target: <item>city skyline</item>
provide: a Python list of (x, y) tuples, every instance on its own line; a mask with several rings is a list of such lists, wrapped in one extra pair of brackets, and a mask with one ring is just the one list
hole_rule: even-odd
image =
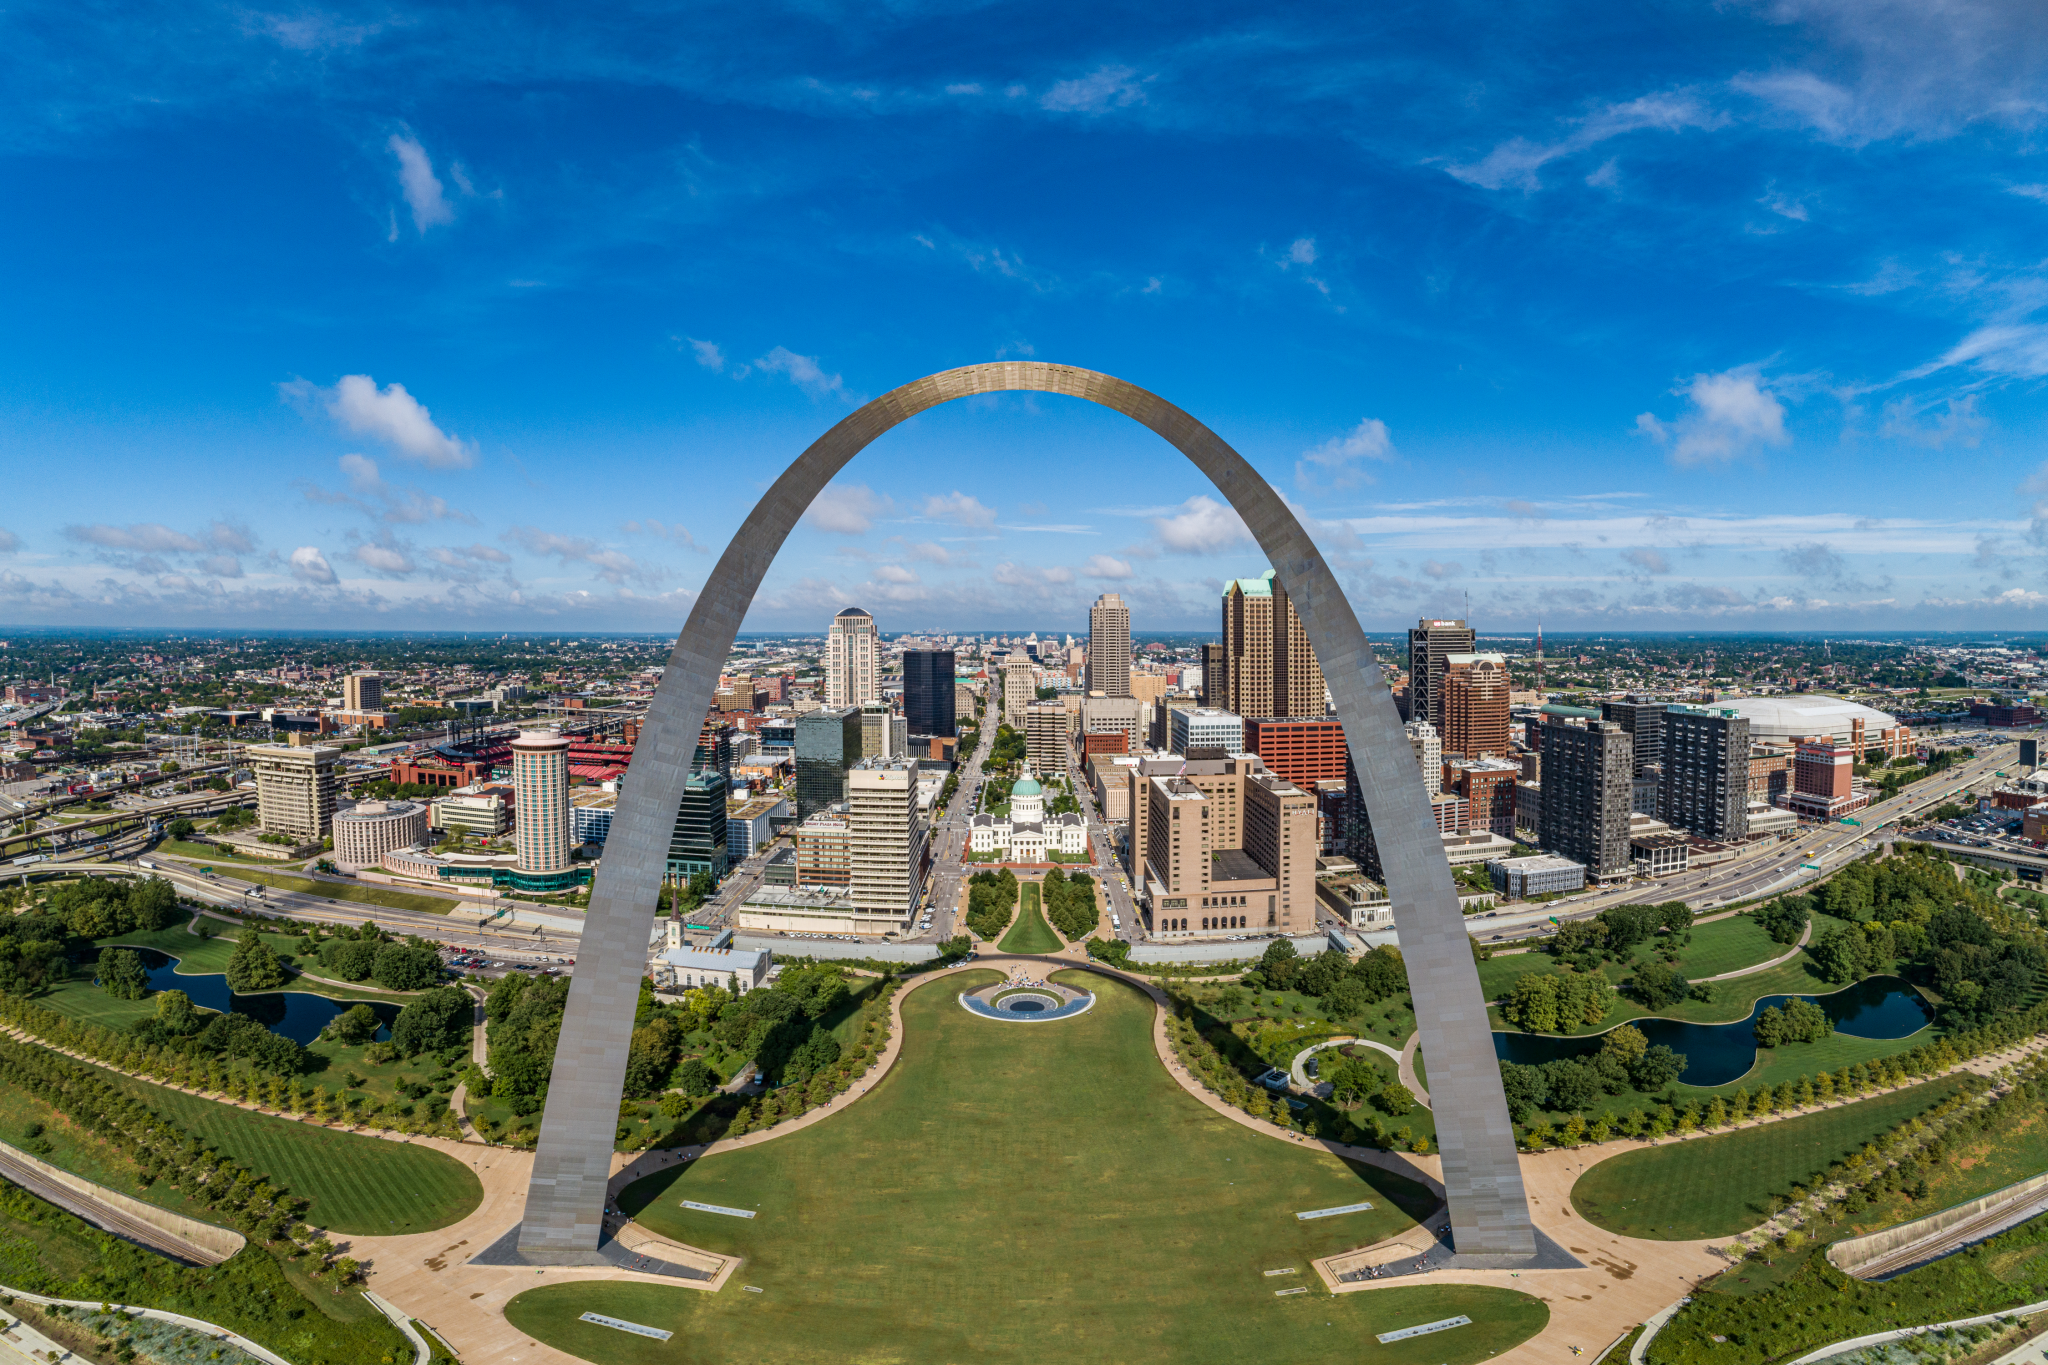
[[(54, 8), (16, 24), (0, 175), (33, 212), (10, 217), (4, 451), (16, 505), (0, 518), (0, 623), (17, 624), (672, 630), (763, 482), (860, 401), (927, 371), (1011, 355), (1078, 363), (1142, 384), (1208, 423), (1295, 501), (1369, 630), (1441, 614), (1560, 629), (2030, 629), (2048, 604), (2039, 531), (2045, 345), (2035, 248), (2048, 197), (2034, 144), (2041, 56), (2017, 10), (1867, 13), (1825, 5), (1449, 26), (1453, 47), (1384, 19), (1289, 10), (1222, 20), (1198, 43), (1152, 25), (968, 23), (944, 16), (715, 13), (725, 63), (644, 24), (553, 42), (519, 16), (482, 38), (451, 11), (255, 20), (220, 10), (169, 29)], [(927, 413), (847, 470), (787, 546), (747, 625), (785, 629), (854, 602), (975, 626), (1028, 605), (1069, 617), (1106, 589), (1159, 629), (1206, 624), (1221, 582), (1257, 567), (1224, 501), (1153, 438), (1061, 398), (1005, 396)]]

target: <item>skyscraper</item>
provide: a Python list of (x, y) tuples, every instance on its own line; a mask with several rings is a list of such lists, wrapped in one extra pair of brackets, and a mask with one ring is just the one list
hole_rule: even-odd
[(252, 746), (247, 750), (257, 784), (259, 827), (264, 833), (283, 834), (301, 843), (319, 843), (332, 829), (332, 822), (342, 783), (340, 747)]
[(355, 713), (379, 711), (383, 709), (382, 674), (374, 672), (363, 672), (349, 674), (344, 681), (344, 710)]
[(796, 718), (794, 751), (797, 818), (801, 820), (846, 799), (846, 773), (860, 759), (863, 744), (862, 713), (859, 707), (821, 708)]
[[(1002, 667), (1001, 722), (1021, 731), (1026, 726), (1026, 708), (1038, 697), (1032, 662), (1021, 654), (1012, 654)], [(1128, 672), (1126, 671), (1126, 686), (1124, 695), (1128, 695)]]
[(1202, 674), (1198, 693), (1201, 706), (1216, 709), (1228, 709), (1228, 670), (1224, 646), (1220, 643), (1202, 645)]
[(1090, 636), (1088, 641), (1085, 690), (1113, 697), (1130, 697), (1131, 638), (1128, 606), (1118, 594), (1106, 593), (1099, 597), (1090, 609)]
[(848, 776), (850, 874), (848, 891), (858, 914), (892, 917), (901, 921), (899, 928), (907, 930), (921, 901), (928, 860), (926, 856), (927, 829), (918, 805), (918, 761), (913, 758), (866, 758), (854, 766)]
[(1039, 702), (1035, 701), (1026, 706), (1026, 725), (1027, 757), (1031, 770), (1042, 778), (1050, 779), (1063, 776), (1068, 765), (1069, 747), (1069, 715), (1065, 704), (1057, 700)]
[(1257, 578), (1233, 580), (1222, 595), (1224, 708), (1244, 717), (1311, 718), (1323, 716), (1328, 706), (1323, 675), (1296, 611), (1272, 569)]
[(1442, 792), (1442, 766), (1443, 750), (1441, 740), (1434, 726), (1424, 719), (1406, 722), (1404, 729), (1413, 749), (1426, 791), (1433, 798)]
[(1444, 727), (1442, 738), (1444, 752), (1474, 759), (1489, 756), (1504, 757), (1510, 752), (1509, 677), (1504, 657), (1493, 653), (1447, 654), (1442, 679), (1444, 699)]
[(1630, 870), (1629, 827), (1633, 773), (1632, 739), (1616, 724), (1594, 720), (1579, 727), (1554, 717), (1544, 725), (1542, 798), (1538, 839), (1544, 849), (1585, 865), (1588, 878), (1614, 877)]
[(525, 873), (558, 873), (569, 867), (573, 845), (570, 835), (568, 754), (571, 742), (557, 728), (523, 730), (511, 744), (515, 798), (515, 844), (518, 856), (517, 871)]
[(1661, 762), (1662, 717), (1667, 704), (1662, 702), (1644, 701), (1632, 696), (1624, 701), (1601, 701), (1601, 717), (1619, 725), (1633, 737), (1635, 776), (1644, 776), (1647, 769)]
[(879, 639), (874, 617), (863, 609), (850, 607), (839, 612), (829, 627), (825, 664), (827, 707), (838, 708), (880, 701)]
[[(1728, 842), (1746, 839), (1750, 737), (1750, 721), (1735, 710), (1672, 705), (1662, 713), (1660, 819), (1702, 838)], [(1544, 764), (1547, 805), (1550, 759), (1546, 748)]]
[(956, 732), (955, 653), (950, 650), (906, 650), (903, 656), (904, 680), (904, 713), (910, 735), (953, 737)]
[(1448, 657), (1453, 654), (1471, 654), (1474, 649), (1476, 634), (1463, 619), (1423, 619), (1408, 634), (1409, 673), (1408, 690), (1410, 720), (1428, 720), (1442, 736), (1446, 727), (1442, 679)]

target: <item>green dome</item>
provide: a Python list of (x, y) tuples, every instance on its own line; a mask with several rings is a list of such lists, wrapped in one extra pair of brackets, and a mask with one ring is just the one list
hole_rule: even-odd
[(1042, 789), (1039, 783), (1032, 777), (1027, 775), (1016, 783), (1012, 788), (1011, 793), (1013, 798), (1021, 796), (1036, 796), (1042, 794)]

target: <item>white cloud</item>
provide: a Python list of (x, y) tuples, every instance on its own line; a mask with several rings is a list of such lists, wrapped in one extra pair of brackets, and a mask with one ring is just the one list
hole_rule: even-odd
[(145, 553), (201, 553), (208, 547), (201, 540), (157, 523), (137, 523), (122, 528), (106, 524), (73, 525), (65, 528), (64, 533), (68, 538), (101, 548), (135, 551)]
[(848, 397), (841, 375), (824, 373), (817, 358), (797, 354), (780, 345), (752, 363), (752, 368), (786, 375), (790, 381), (814, 399), (835, 395), (844, 399)]
[(1904, 440), (1938, 450), (1954, 442), (1970, 449), (1977, 446), (1986, 421), (1977, 410), (1978, 394), (1968, 394), (1957, 398), (1948, 398), (1940, 411), (1932, 411), (1926, 406), (1906, 398), (1891, 400), (1884, 405), (1881, 435)]
[(995, 525), (996, 513), (972, 496), (955, 490), (948, 494), (927, 496), (919, 512), (927, 519), (943, 520), (970, 527), (986, 527)]
[(337, 583), (337, 577), (322, 553), (317, 547), (305, 546), (294, 549), (289, 560), (293, 576), (304, 582), (317, 585), (331, 585)]
[(1144, 101), (1143, 83), (1132, 68), (1121, 66), (1105, 66), (1085, 76), (1056, 83), (1038, 101), (1043, 109), (1054, 112), (1099, 113)]
[[(389, 444), (401, 457), (435, 468), (466, 468), (475, 463), (473, 447), (441, 429), (432, 420), (430, 411), (409, 393), (403, 385), (395, 382), (380, 389), (371, 375), (344, 375), (333, 388), (321, 389), (301, 379), (280, 385), (280, 393), (288, 400), (301, 403), (318, 400), (337, 423), (352, 433), (370, 435)], [(375, 464), (355, 455), (359, 464), (343, 466), (352, 479), (375, 476)]]
[(496, 564), (508, 564), (512, 557), (503, 551), (491, 546), (476, 543), (466, 547), (435, 547), (428, 552), (430, 559), (449, 567), (466, 567), (470, 561)]
[(1420, 565), (1420, 571), (1427, 576), (1438, 581), (1462, 575), (1465, 571), (1465, 566), (1458, 561), (1442, 562), (1430, 560)]
[(2048, 184), (2032, 184), (2014, 185), (2009, 187), (2009, 192), (2018, 195), (2036, 200), (2048, 204)]
[(872, 576), (878, 581), (893, 584), (914, 584), (921, 581), (916, 573), (900, 565), (887, 564), (876, 567)]
[(395, 524), (421, 524), (434, 520), (475, 521), (474, 517), (451, 506), (441, 497), (424, 493), (416, 488), (398, 489), (385, 481), (376, 462), (360, 454), (350, 453), (340, 457), (338, 464), (348, 483), (350, 492), (333, 492), (308, 481), (299, 484), (309, 501), (350, 506), (376, 519)]
[(365, 566), (377, 572), (398, 575), (410, 574), (418, 567), (405, 552), (393, 543), (380, 543), (365, 543), (356, 545), (351, 552), (352, 557)]
[(418, 232), (423, 235), (430, 227), (454, 222), (454, 213), (444, 194), (441, 182), (435, 175), (430, 157), (420, 142), (409, 134), (393, 134), (386, 143), (397, 160), (400, 186)]
[(1659, 551), (1653, 548), (1642, 547), (1622, 551), (1620, 558), (1636, 571), (1645, 574), (1668, 574), (1672, 569), (1666, 557)]
[(701, 554), (708, 553), (708, 548), (697, 542), (688, 529), (679, 523), (666, 524), (651, 517), (625, 521), (620, 528), (629, 534), (648, 534), (660, 539), (667, 540)]
[(1083, 572), (1090, 578), (1114, 580), (1131, 578), (1133, 572), (1131, 564), (1126, 560), (1121, 560), (1105, 554), (1097, 554), (1090, 557), (1083, 567)]
[(894, 508), (891, 499), (875, 494), (868, 486), (832, 484), (827, 486), (805, 512), (804, 520), (818, 529), (837, 534), (857, 535), (869, 531), (876, 517)]
[(1362, 482), (1373, 482), (1373, 476), (1356, 466), (1359, 461), (1391, 461), (1396, 453), (1386, 424), (1381, 419), (1367, 418), (1346, 435), (1333, 438), (1303, 453), (1296, 467), (1296, 481), (1304, 487), (1315, 485), (1320, 474), (1333, 487), (1347, 487)]
[(1726, 118), (1689, 92), (1677, 91), (1644, 96), (1628, 102), (1609, 105), (1579, 120), (1570, 133), (1554, 142), (1540, 143), (1520, 136), (1500, 144), (1476, 163), (1446, 166), (1449, 175), (1490, 191), (1512, 186), (1530, 194), (1542, 188), (1538, 172), (1550, 162), (1588, 149), (1613, 138), (1638, 131), (1678, 132), (1691, 128), (1714, 128), (1726, 122)]
[(4, 528), (0, 528), (0, 553), (12, 553), (19, 549), (21, 542), (20, 538), (14, 533)]
[(621, 551), (601, 546), (588, 538), (567, 536), (531, 526), (516, 526), (501, 534), (501, 539), (517, 545), (535, 555), (555, 558), (565, 565), (576, 562), (587, 563), (607, 582), (618, 584), (630, 579), (653, 583), (666, 576), (663, 571), (640, 563)]
[(685, 338), (695, 355), (696, 362), (701, 366), (716, 372), (723, 372), (726, 366), (726, 360), (720, 346), (715, 342), (693, 338)]
[(1772, 212), (1788, 219), (1806, 223), (1809, 219), (1809, 211), (1803, 202), (1779, 192), (1774, 185), (1756, 201)]
[(1152, 524), (1162, 543), (1171, 550), (1187, 553), (1203, 553), (1241, 543), (1252, 538), (1248, 529), (1233, 508), (1205, 495), (1190, 497), (1174, 514), (1152, 518)]
[(2048, 375), (2048, 324), (2013, 322), (1986, 326), (1970, 334), (1932, 365), (1923, 368), (1910, 377), (1918, 377), (1942, 368), (1967, 365), (2003, 378), (2039, 378)]
[(1765, 387), (1755, 367), (1742, 367), (1718, 374), (1696, 374), (1686, 386), (1672, 391), (1688, 398), (1693, 407), (1668, 425), (1647, 411), (1637, 416), (1634, 430), (1670, 448), (1673, 462), (1682, 466), (1725, 462), (1755, 453), (1762, 446), (1785, 446), (1791, 438), (1784, 428), (1784, 407)]

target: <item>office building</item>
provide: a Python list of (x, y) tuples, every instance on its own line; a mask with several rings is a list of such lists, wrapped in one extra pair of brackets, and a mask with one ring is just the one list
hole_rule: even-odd
[(863, 713), (857, 706), (818, 709), (796, 718), (794, 752), (796, 799), (796, 815), (801, 821), (846, 799), (847, 771), (862, 757)]
[[(698, 742), (693, 752), (692, 771), (714, 771), (730, 783), (732, 774), (733, 742), (737, 733), (735, 727), (713, 717), (708, 717), (700, 729)], [(588, 776), (596, 774), (578, 774)]]
[(1829, 738), (1823, 738), (1798, 745), (1795, 756), (1793, 789), (1785, 804), (1803, 819), (1823, 822), (1838, 819), (1869, 804), (1869, 793), (1856, 788), (1853, 776), (1856, 751)]
[(895, 714), (884, 704), (872, 703), (862, 706), (862, 736), (860, 757), (904, 757), (908, 750), (908, 725), (905, 717)]
[(571, 741), (556, 728), (522, 730), (510, 745), (515, 804), (515, 845), (518, 856), (517, 871), (529, 874), (558, 873), (568, 869), (574, 845), (570, 835), (568, 754)]
[(250, 746), (246, 751), (257, 785), (259, 829), (264, 833), (285, 835), (298, 844), (318, 844), (330, 833), (337, 800), (341, 790), (341, 748), (322, 746), (264, 746)]
[(954, 737), (957, 733), (955, 655), (952, 650), (906, 650), (903, 655), (904, 715), (910, 736)]
[(1659, 795), (1659, 818), (1700, 838), (1728, 843), (1746, 839), (1751, 721), (1738, 710), (1672, 705), (1663, 712), (1661, 731), (1662, 784)]
[(352, 713), (376, 712), (384, 709), (383, 684), (382, 674), (375, 672), (360, 672), (347, 675), (344, 680), (344, 693), (343, 710)]
[(847, 805), (843, 802), (810, 816), (792, 831), (794, 850), (794, 886), (799, 889), (835, 889), (843, 892), (851, 884), (851, 828)]
[(848, 606), (836, 615), (830, 624), (824, 663), (826, 691), (825, 704), (833, 709), (881, 701), (879, 637), (874, 617), (863, 609)]
[(428, 837), (427, 807), (417, 801), (363, 801), (333, 817), (334, 862), (346, 871), (376, 866), (386, 854), (423, 845)]
[(612, 820), (617, 804), (617, 792), (598, 789), (584, 789), (571, 792), (570, 816), (572, 840), (578, 845), (602, 847), (607, 841)]
[(1566, 893), (1584, 889), (1587, 868), (1567, 858), (1544, 854), (1493, 860), (1487, 864), (1492, 884), (1505, 899), (1518, 900), (1549, 893)]
[(1491, 832), (1512, 837), (1517, 826), (1516, 788), (1520, 778), (1520, 767), (1516, 763), (1500, 758), (1465, 759), (1452, 757), (1443, 764), (1443, 791), (1467, 800), (1467, 830)]
[(1062, 701), (1031, 702), (1027, 707), (1025, 728), (1027, 760), (1032, 771), (1042, 777), (1051, 778), (1063, 775), (1067, 769), (1070, 750), (1068, 734), (1069, 717), (1067, 708)]
[(1218, 709), (1228, 709), (1228, 674), (1224, 645), (1219, 644), (1203, 644), (1201, 675), (1198, 695), (1200, 706)]
[(432, 828), (444, 830), (461, 837), (473, 835), (486, 840), (500, 836), (510, 831), (514, 818), (511, 790), (503, 786), (492, 787), (484, 784), (476, 784), (439, 798), (431, 804), (429, 820)]
[(1177, 710), (1195, 710), (1199, 705), (1197, 698), (1190, 694), (1175, 694), (1161, 698), (1159, 702), (1146, 708), (1149, 719), (1146, 725), (1146, 738), (1148, 746), (1156, 750), (1166, 750), (1171, 746), (1172, 726), (1171, 713)]
[(1306, 791), (1314, 791), (1319, 783), (1343, 781), (1348, 752), (1341, 724), (1335, 717), (1318, 718), (1246, 718), (1243, 723), (1243, 752), (1258, 755), (1267, 769)]
[(1436, 727), (1426, 720), (1410, 720), (1403, 729), (1411, 745), (1426, 791), (1433, 798), (1442, 793), (1442, 776), (1443, 748)]
[(1028, 658), (1020, 654), (1012, 654), (1004, 663), (1001, 670), (1002, 723), (1021, 731), (1026, 725), (1026, 708), (1038, 699), (1035, 668)]
[(776, 821), (788, 819), (790, 813), (788, 799), (775, 795), (764, 795), (741, 801), (728, 801), (726, 817), (727, 854), (730, 864), (737, 865), (771, 842), (774, 837)]
[(850, 868), (849, 895), (857, 914), (877, 922), (896, 920), (896, 932), (908, 930), (922, 901), (927, 858), (925, 822), (918, 805), (918, 762), (914, 759), (868, 758), (855, 765), (849, 775), (848, 805)]
[(1408, 634), (1408, 670), (1409, 720), (1428, 720), (1442, 737), (1446, 726), (1442, 680), (1450, 655), (1474, 653), (1476, 634), (1463, 619), (1423, 619)]
[(1141, 870), (1137, 880), (1156, 935), (1176, 938), (1219, 937), (1248, 932), (1302, 933), (1315, 925), (1315, 870), (1319, 850), (1316, 798), (1267, 770), (1255, 756), (1243, 755), (1221, 759), (1151, 760), (1132, 769), (1131, 859)]
[(721, 880), (729, 867), (727, 810), (729, 783), (721, 773), (709, 768), (693, 772), (684, 783), (672, 831), (665, 869), (666, 880), (680, 887), (700, 872)]
[(1086, 745), (1088, 736), (1119, 734), (1124, 736), (1125, 745), (1122, 752), (1129, 754), (1141, 753), (1143, 746), (1141, 703), (1129, 697), (1096, 697), (1092, 695), (1082, 700), (1080, 713), (1082, 734)]
[(1105, 593), (1089, 609), (1090, 633), (1087, 649), (1084, 690), (1110, 697), (1131, 696), (1130, 677), (1132, 654), (1129, 607), (1117, 593)]
[(1489, 757), (1505, 758), (1510, 752), (1509, 706), (1510, 680), (1504, 656), (1496, 653), (1463, 653), (1446, 655), (1442, 684), (1444, 707), (1444, 727), (1441, 738), (1444, 753), (1474, 759)]
[[(1648, 770), (1661, 763), (1662, 716), (1667, 704), (1662, 702), (1647, 701), (1631, 696), (1625, 700), (1600, 702), (1601, 719), (1618, 724), (1631, 737), (1634, 748), (1635, 777), (1644, 778)], [(1654, 808), (1647, 813), (1655, 815)]]
[(1223, 669), (1226, 675), (1226, 702), (1222, 708), (1243, 716), (1321, 717), (1329, 710), (1324, 678), (1299, 617), (1273, 569), (1257, 578), (1232, 580), (1222, 596)]
[(1176, 709), (1168, 712), (1168, 749), (1185, 757), (1197, 748), (1218, 750), (1227, 754), (1245, 752), (1245, 721), (1230, 711), (1202, 708)]
[(1594, 720), (1578, 726), (1554, 719), (1544, 726), (1542, 802), (1538, 841), (1545, 850), (1584, 865), (1589, 876), (1603, 881), (1630, 873), (1629, 837), (1633, 772), (1632, 740), (1616, 723)]

